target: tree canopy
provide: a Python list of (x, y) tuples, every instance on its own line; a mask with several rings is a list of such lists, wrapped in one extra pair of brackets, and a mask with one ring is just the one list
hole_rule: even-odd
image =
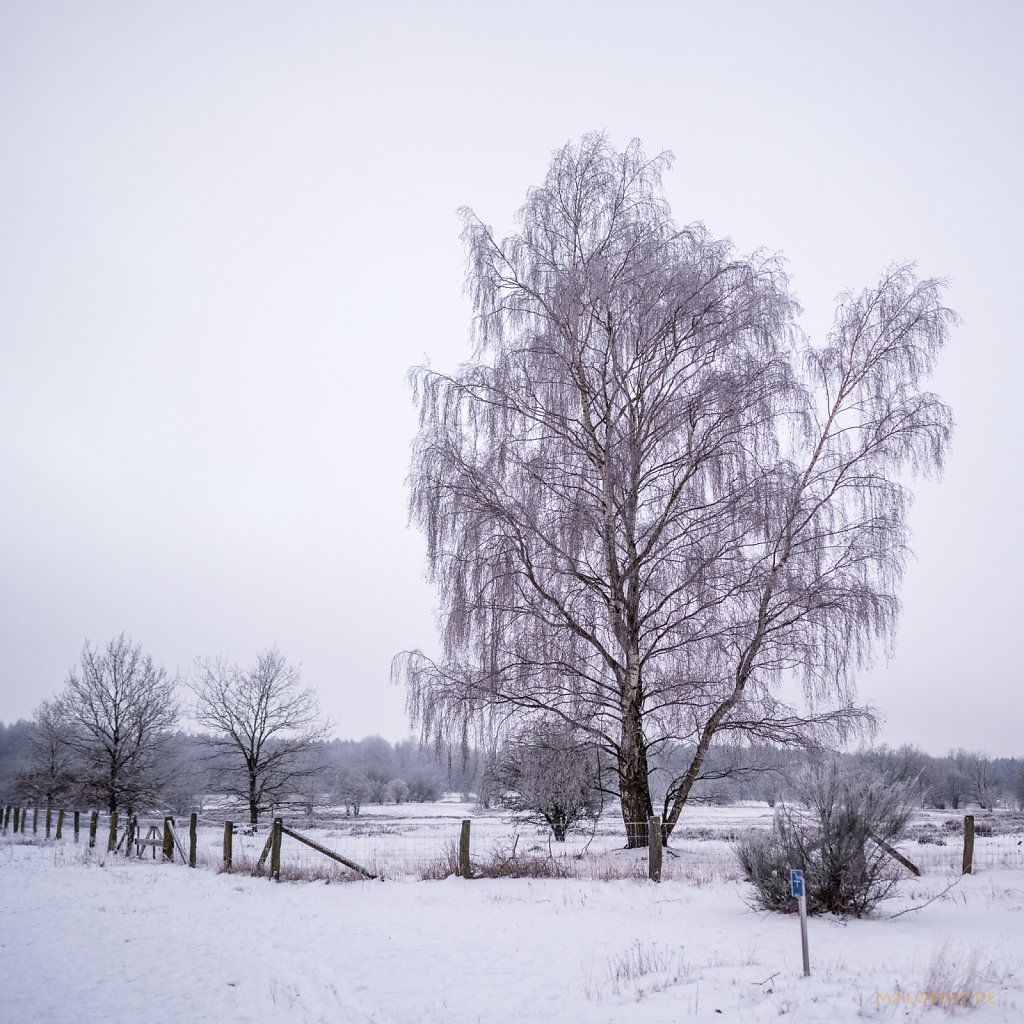
[[(628, 841), (642, 844), (652, 807), (648, 755), (667, 744), (691, 744), (690, 765), (666, 785), (666, 834), (671, 831), (717, 736), (776, 742), (821, 742), (871, 725), (872, 711), (855, 703), (854, 674), (895, 638), (907, 545), (908, 473), (940, 471), (952, 428), (949, 409), (923, 387), (955, 316), (941, 303), (941, 281), (917, 279), (911, 266), (888, 267), (875, 286), (843, 297), (825, 343), (813, 346), (796, 327), (798, 308), (780, 259), (760, 252), (743, 257), (700, 225), (677, 226), (661, 188), (670, 154), (647, 158), (636, 140), (620, 153), (601, 135), (591, 135), (556, 152), (543, 185), (530, 191), (515, 233), (501, 241), (472, 211), (463, 211), (469, 290), (474, 306), (472, 359), (450, 375), (422, 367), (411, 374), (421, 417), (411, 464), (411, 515), (426, 537), (429, 574), (441, 600), (442, 654), (404, 653), (394, 667), (407, 684), (409, 708), (427, 736), (465, 738), (471, 728), (552, 715), (592, 736), (614, 760)], [(784, 700), (786, 680), (800, 681), (802, 698)]]
[(194, 715), (197, 721), (214, 731), (209, 740), (224, 768), (226, 792), (246, 802), (253, 825), (271, 800), (287, 795), (298, 781), (317, 774), (323, 767), (318, 748), (327, 740), (331, 726), (323, 717), (315, 691), (301, 687), (299, 671), (275, 648), (260, 653), (252, 667), (245, 669), (217, 660), (198, 661), (191, 688), (195, 696)]

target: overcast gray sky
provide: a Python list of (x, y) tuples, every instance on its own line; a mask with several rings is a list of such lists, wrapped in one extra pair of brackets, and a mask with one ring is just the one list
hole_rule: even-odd
[(425, 357), (445, 369), (469, 353), (457, 206), (468, 205), (503, 234), (556, 148), (590, 130), (605, 129), (618, 147), (639, 136), (650, 154), (668, 148), (678, 157), (666, 185), (676, 218), (786, 255), (809, 333), (823, 335), (839, 290), (872, 284), (889, 261), (916, 259), (921, 275), (951, 277), (950, 303), (963, 317), (934, 386), (953, 407), (959, 426), (944, 482), (919, 488), (897, 656), (862, 679), (860, 694), (889, 713), (883, 739), (941, 753), (952, 745), (1022, 756), (1024, 707), (1018, 636), (1022, 614), (1021, 270), (1024, 86), (1019, 50), (1024, 8), (1013, 2), (702, 3), (459, 3), (0, 2), (0, 721), (24, 717), (59, 688), (87, 638), (97, 645), (125, 630), (173, 673), (213, 654), (244, 663), (275, 643), (318, 690), (342, 737), (405, 735), (404, 694), (387, 683), (391, 657), (404, 647), (433, 647), (433, 597), (423, 581), (424, 545), (406, 526), (405, 478), (415, 419), (404, 372)]

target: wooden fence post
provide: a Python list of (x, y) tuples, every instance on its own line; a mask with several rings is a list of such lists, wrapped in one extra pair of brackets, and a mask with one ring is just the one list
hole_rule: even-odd
[(164, 861), (173, 861), (174, 849), (173, 838), (171, 830), (171, 826), (173, 823), (173, 818), (165, 816), (164, 823), (163, 841), (162, 852)]
[(89, 841), (89, 847), (91, 848), (95, 847), (98, 822), (98, 812), (94, 810), (91, 813), (90, 818)]
[(80, 812), (76, 809), (73, 814), (73, 822), (74, 842), (79, 843), (80, 823)]
[(973, 872), (973, 857), (975, 828), (973, 815), (966, 815), (964, 821), (964, 846), (963, 851), (962, 874), (969, 874)]
[(130, 815), (127, 822), (125, 838), (125, 856), (126, 858), (131, 856), (133, 842), (135, 838), (137, 830), (137, 820), (135, 815)]
[(226, 821), (224, 826), (223, 849), (223, 863), (225, 871), (231, 871), (232, 867), (232, 850), (233, 824), (231, 821)]
[(471, 821), (468, 819), (463, 819), (461, 827), (459, 847), (458, 870), (458, 877), (468, 878), (472, 878), (472, 869), (470, 859), (470, 837)]
[(192, 812), (190, 816), (189, 837), (189, 868), (196, 868), (197, 836), (197, 812)]
[(18, 834), (21, 821), (21, 813), (20, 808), (16, 807), (14, 809), (14, 825), (13, 832), (15, 835)]
[(52, 808), (47, 805), (45, 820), (45, 837), (48, 841), (51, 837), (52, 823)]
[(280, 857), (282, 833), (282, 818), (275, 818), (273, 823), (270, 868), (271, 878), (279, 881), (280, 873)]
[(650, 816), (648, 824), (649, 877), (653, 882), (660, 882), (662, 866), (662, 841), (661, 818), (657, 816)]
[(11, 810), (11, 806), (7, 805), (4, 810), (3, 819), (2, 825), (4, 834), (6, 834), (8, 828)]
[(110, 815), (107, 852), (115, 851), (117, 844), (118, 813), (114, 811)]
[(33, 834), (37, 834), (38, 830), (38, 808), (34, 806), (33, 810), (32, 821), (32, 830)]
[(58, 811), (55, 839), (58, 841), (62, 840), (63, 825), (65, 813), (66, 812), (62, 809)]

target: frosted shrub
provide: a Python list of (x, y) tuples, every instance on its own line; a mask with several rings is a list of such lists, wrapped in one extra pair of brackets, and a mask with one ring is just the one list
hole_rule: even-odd
[(845, 773), (834, 760), (807, 771), (798, 789), (804, 805), (799, 809), (778, 805), (771, 832), (752, 834), (734, 848), (745, 876), (754, 888), (752, 904), (763, 909), (792, 912), (798, 907), (790, 892), (789, 869), (801, 869), (804, 873), (808, 912), (863, 916), (891, 893), (898, 879), (898, 865), (878, 843), (894, 844), (906, 829), (912, 810), (909, 786), (887, 783), (875, 776)]
[(600, 751), (578, 731), (557, 721), (541, 720), (530, 723), (509, 741), (487, 773), (489, 786), (501, 794), (500, 799), (504, 807), (514, 813), (518, 821), (549, 827), (556, 842), (564, 842), (569, 833), (583, 829), (600, 817), (602, 807)]

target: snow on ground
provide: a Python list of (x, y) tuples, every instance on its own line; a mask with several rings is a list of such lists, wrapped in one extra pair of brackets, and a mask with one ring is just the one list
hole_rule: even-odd
[[(0, 1018), (12, 1024), (82, 1022), (378, 1022), (382, 1024), (576, 1022), (770, 1021), (782, 1015), (795, 1022), (947, 1019), (947, 1011), (913, 1003), (927, 993), (969, 990), (978, 1007), (952, 1015), (981, 1023), (1024, 1021), (1024, 866), (1004, 838), (1006, 853), (920, 910), (892, 918), (899, 910), (922, 904), (957, 881), (946, 847), (920, 847), (921, 859), (939, 866), (911, 881), (870, 920), (810, 919), (811, 978), (802, 977), (798, 918), (751, 911), (744, 901), (746, 887), (727, 867), (728, 845), (717, 840), (681, 839), (673, 880), (567, 878), (421, 881), (282, 882), (214, 871), (214, 828), (209, 829), (200, 869), (87, 851), (87, 845), (8, 836), (0, 838), (0, 961), (5, 981)], [(728, 828), (736, 811), (700, 809), (710, 828)], [(315, 834), (344, 853), (347, 827), (343, 823)], [(401, 848), (401, 820), (393, 814), (374, 825)], [(426, 810), (407, 826), (426, 850)], [(438, 809), (445, 836), (465, 808)], [(501, 822), (473, 822), (478, 834), (497, 838)], [(608, 847), (605, 857), (637, 857)]]

